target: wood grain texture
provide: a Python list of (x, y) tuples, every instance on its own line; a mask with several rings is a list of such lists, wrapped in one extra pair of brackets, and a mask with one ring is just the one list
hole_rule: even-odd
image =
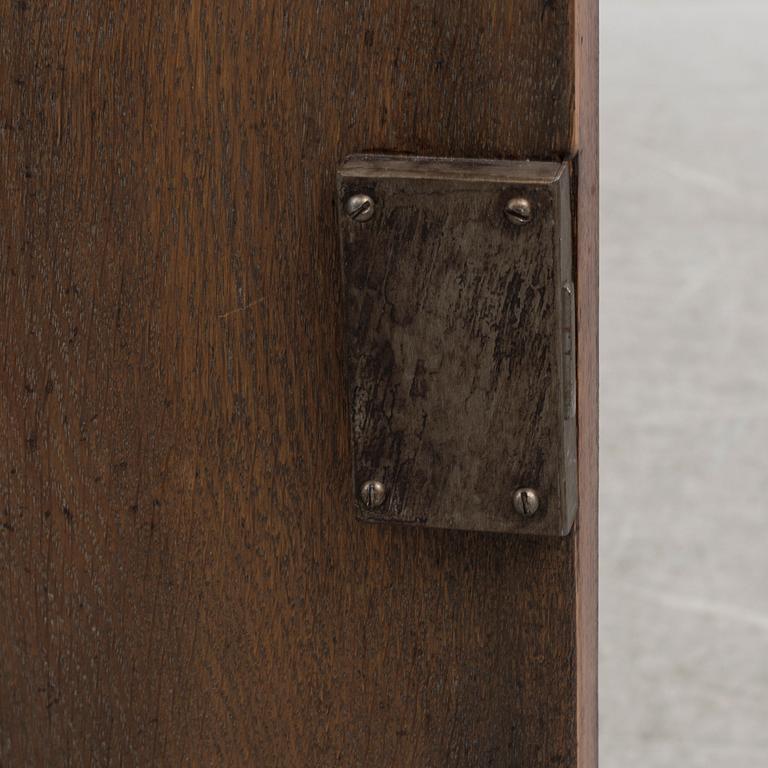
[(599, 182), (599, 91), (598, 0), (576, 0), (573, 7), (575, 35), (575, 105), (572, 148), (577, 157), (575, 213), (575, 226), (577, 293), (577, 354), (579, 417), (579, 483), (580, 511), (575, 536), (574, 571), (576, 611), (577, 739), (577, 766), (591, 766), (598, 764), (598, 488), (598, 389), (599, 368), (598, 364)]
[[(594, 0), (375, 0), (353, 4), (330, 2), (136, 3), (51, 1), (0, 5), (0, 164), (0, 300), (2, 368), (0, 375), (0, 763), (4, 766), (144, 765), (478, 767), (591, 766), (593, 581), (594, 547), (594, 456), (595, 347), (596, 275), (592, 82), (591, 62)], [(562, 541), (359, 525), (345, 503), (350, 472), (341, 354), (341, 294), (333, 194), (335, 166), (348, 153), (374, 150), (449, 156), (560, 159), (583, 148), (576, 205), (582, 219), (578, 239), (581, 513), (578, 534)]]
[[(540, 535), (567, 535), (571, 530), (577, 502), (575, 397), (572, 392), (575, 359), (570, 339), (566, 356), (565, 328), (573, 339), (573, 304), (565, 298), (572, 295), (571, 190), (567, 163), (547, 163), (369, 156), (348, 159), (338, 170), (338, 192), (345, 302), (345, 343), (352, 439), (353, 478), (349, 504), (366, 521), (390, 521), (434, 527)], [(512, 504), (515, 490), (534, 486), (539, 496), (539, 510), (529, 517), (518, 513)], [(372, 219), (361, 222), (345, 214), (346, 202), (358, 193), (372, 197)], [(382, 505), (368, 510), (361, 501), (359, 490), (367, 480), (379, 480), (386, 490)], [(505, 211), (509, 199), (523, 198), (531, 205), (531, 220), (523, 225), (511, 222)]]

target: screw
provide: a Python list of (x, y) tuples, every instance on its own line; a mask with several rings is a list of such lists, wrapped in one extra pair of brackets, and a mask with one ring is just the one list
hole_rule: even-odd
[(513, 502), (516, 512), (525, 517), (531, 517), (535, 515), (539, 509), (540, 501), (538, 494), (534, 489), (528, 488), (521, 488), (516, 491), (513, 498)]
[(532, 219), (532, 208), (530, 202), (524, 198), (512, 198), (507, 203), (505, 209), (505, 213), (510, 221), (518, 225), (523, 225), (529, 223)]
[(370, 510), (380, 507), (384, 502), (386, 495), (386, 491), (384, 486), (381, 482), (374, 480), (369, 480), (364, 483), (361, 489), (361, 499), (365, 507)]
[(348, 198), (345, 205), (345, 210), (348, 216), (355, 221), (360, 222), (366, 222), (372, 218), (374, 211), (374, 201), (368, 194), (355, 194)]

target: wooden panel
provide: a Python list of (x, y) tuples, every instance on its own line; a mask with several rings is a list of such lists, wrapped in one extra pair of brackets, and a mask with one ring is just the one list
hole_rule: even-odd
[[(53, 1), (48, 3), (8, 2), (1, 8), (0, 293), (2, 348), (0, 474), (0, 761), (4, 765), (168, 765), (552, 767), (593, 764), (595, 430), (596, 186), (593, 104), (594, 0), (375, 0), (353, 4), (324, 2), (126, 3)], [(342, 372), (340, 271), (334, 220), (334, 171), (341, 157), (373, 150), (452, 156), (558, 159), (584, 147), (577, 167), (581, 509), (578, 533), (562, 541), (366, 526), (353, 521), (344, 502), (350, 470)]]

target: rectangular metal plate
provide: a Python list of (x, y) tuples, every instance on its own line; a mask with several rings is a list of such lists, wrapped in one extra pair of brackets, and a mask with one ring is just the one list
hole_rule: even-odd
[[(453, 160), (359, 155), (349, 159), (339, 168), (337, 184), (346, 304), (346, 350), (352, 433), (355, 507), (361, 519), (450, 528), (562, 536), (570, 531), (577, 507), (576, 469), (575, 338), (568, 167), (559, 163)], [(534, 488), (540, 504), (534, 515), (519, 514), (513, 498), (520, 488)], [(530, 219), (526, 224), (509, 217), (506, 208), (512, 198), (530, 203)], [(378, 505), (375, 493), (361, 491), (369, 479), (382, 485), (383, 499)]]

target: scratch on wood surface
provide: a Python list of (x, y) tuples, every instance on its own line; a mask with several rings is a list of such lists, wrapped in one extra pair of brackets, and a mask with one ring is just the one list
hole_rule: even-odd
[(218, 319), (223, 319), (235, 314), (247, 311), (249, 309), (259, 304), (263, 304), (266, 299), (262, 298), (253, 301), (242, 307), (238, 307), (218, 315)]

